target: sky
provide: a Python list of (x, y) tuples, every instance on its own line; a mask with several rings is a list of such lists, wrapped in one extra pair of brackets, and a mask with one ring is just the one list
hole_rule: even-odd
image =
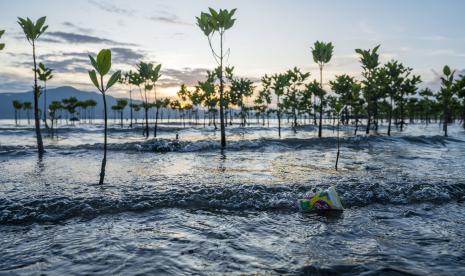
[[(83, 90), (94, 91), (86, 71), (92, 69), (87, 54), (95, 55), (100, 49), (107, 48), (113, 50), (113, 70), (131, 70), (139, 61), (161, 63), (163, 76), (158, 85), (158, 91), (165, 96), (173, 96), (182, 83), (192, 86), (205, 78), (205, 71), (216, 66), (206, 38), (196, 25), (195, 17), (208, 8), (237, 8), (235, 25), (227, 31), (225, 45), (231, 50), (228, 63), (234, 67), (237, 75), (259, 81), (262, 75), (283, 72), (296, 66), (311, 74), (312, 78), (318, 78), (318, 67), (314, 64), (311, 53), (312, 44), (317, 40), (334, 43), (334, 56), (323, 72), (326, 83), (339, 74), (347, 74), (360, 78), (361, 69), (355, 48), (370, 49), (380, 44), (381, 62), (395, 59), (414, 69), (414, 73), (422, 76), (423, 84), (436, 90), (438, 75), (445, 63), (458, 70), (465, 69), (465, 19), (463, 15), (465, 1), (457, 0), (327, 0), (323, 1), (309, 0), (173, 0), (167, 1), (145, 0), (77, 0), (73, 1), (51, 0), (0, 0), (0, 28), (7, 31), (0, 41), (7, 46), (0, 53), (0, 92), (24, 92), (32, 89), (32, 49), (17, 23), (17, 17), (29, 17), (34, 20), (42, 16), (47, 16), (48, 31), (37, 41), (38, 61), (55, 70), (54, 78), (48, 83), (48, 88), (69, 85)], [(126, 96), (126, 87), (118, 86), (110, 92), (116, 96)]]

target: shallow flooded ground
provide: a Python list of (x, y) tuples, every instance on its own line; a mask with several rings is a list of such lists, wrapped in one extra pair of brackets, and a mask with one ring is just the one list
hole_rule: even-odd
[[(277, 136), (277, 128), (255, 125), (244, 128), (228, 126), (229, 147), (223, 152), (219, 149), (219, 133), (201, 126), (183, 128), (182, 124), (161, 124), (159, 139), (143, 139), (140, 127), (134, 130), (112, 126), (110, 133), (106, 185), (97, 185), (102, 152), (102, 126), (77, 125), (61, 127), (57, 139), (45, 139), (47, 154), (39, 161), (34, 146), (33, 128), (26, 126), (15, 127), (12, 121), (1, 121), (0, 127), (0, 272), (26, 274), (112, 274), (163, 273), (174, 274), (259, 273), (283, 274), (319, 273), (376, 274), (387, 273), (442, 274), (465, 274), (465, 259), (463, 222), (465, 218), (465, 133), (459, 125), (451, 126), (450, 138), (442, 137), (439, 125), (409, 125), (403, 133), (395, 132), (393, 136), (361, 136), (353, 137), (353, 130), (347, 127), (342, 130), (340, 169), (335, 172), (336, 132), (331, 125), (326, 126), (323, 139), (315, 138), (316, 130), (311, 126), (299, 127), (296, 135), (286, 124), (281, 140)], [(296, 200), (308, 190), (327, 187), (334, 184), (346, 208), (342, 214), (303, 214), (297, 209)]]

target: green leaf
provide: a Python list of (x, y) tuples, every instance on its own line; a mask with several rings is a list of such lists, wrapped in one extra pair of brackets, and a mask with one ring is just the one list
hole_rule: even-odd
[(45, 15), (44, 17), (42, 17), (37, 20), (35, 25), (36, 33), (39, 34), (41, 30), (43, 25), (44, 25), (46, 19)]
[(106, 75), (109, 71), (111, 67), (111, 51), (107, 49), (103, 49), (98, 53), (97, 58), (97, 63), (99, 70), (100, 75), (102, 76)]
[(0, 39), (2, 37), (5, 32), (5, 30), (0, 30)]
[(42, 34), (48, 29), (48, 26), (49, 25), (45, 26), (42, 28), (37, 36), (37, 38)]
[(0, 43), (0, 50), (3, 50), (5, 46), (5, 44), (4, 43)]
[(211, 13), (212, 17), (216, 19), (218, 16), (218, 12), (212, 8), (209, 7), (210, 15)]
[(97, 77), (96, 72), (95, 70), (90, 70), (92, 71), (88, 71), (89, 75), (90, 78), (93, 83), (97, 88), (100, 92), (101, 91), (101, 87), (100, 89), (99, 84)]
[(107, 84), (106, 89), (107, 90), (111, 87), (120, 79), (121, 75), (121, 71), (118, 71), (114, 73), (110, 78)]
[(95, 69), (97, 71), (100, 73), (100, 71), (97, 64), (96, 60), (91, 56), (89, 54), (89, 58), (90, 60), (92, 65)]
[(237, 19), (233, 19), (228, 22), (227, 23), (225, 26), (226, 31), (227, 30), (231, 28), (234, 24), (236, 20)]
[(447, 64), (445, 67), (444, 65), (443, 71), (444, 75), (449, 76), (451, 74), (451, 70), (449, 66)]
[(229, 17), (231, 20), (234, 15), (237, 9), (235, 8), (233, 9), (229, 12)]

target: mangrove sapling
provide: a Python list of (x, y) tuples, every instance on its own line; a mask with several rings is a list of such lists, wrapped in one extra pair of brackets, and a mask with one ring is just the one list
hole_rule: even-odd
[[(343, 124), (349, 124), (349, 120), (351, 116), (354, 116), (356, 107), (357, 107), (359, 95), (359, 91), (355, 92), (357, 85), (356, 80), (348, 75), (345, 74), (341, 75), (337, 75), (334, 81), (329, 82), (331, 90), (339, 96), (339, 100), (342, 104), (347, 106), (342, 115), (341, 119)], [(355, 119), (357, 126), (357, 119)]]
[[(51, 120), (51, 136), (54, 137), (54, 128), (57, 123), (58, 118), (57, 111), (63, 108), (63, 107), (60, 101), (52, 101), (48, 108), (49, 112), (49, 116)], [(54, 123), (55, 120), (55, 125)]]
[(338, 163), (340, 155), (340, 125), (342, 113), (345, 108), (346, 110), (346, 106), (342, 106), (342, 104), (338, 101), (335, 106), (335, 109), (337, 117), (337, 150), (335, 166), (335, 169), (337, 172), (338, 168)]
[(277, 99), (276, 110), (278, 122), (278, 136), (281, 137), (281, 118), (282, 112), (284, 107), (280, 101), (280, 97), (283, 96), (285, 89), (288, 85), (289, 81), (289, 76), (286, 74), (276, 74), (272, 76), (272, 83), (271, 88), (276, 96)]
[(92, 123), (92, 119), (95, 118), (95, 108), (97, 104), (97, 102), (95, 100), (91, 99), (87, 100), (86, 101), (86, 106), (90, 108), (90, 114), (89, 119), (90, 123)]
[[(4, 43), (0, 43), (0, 50), (3, 50), (5, 48), (5, 44)], [(0, 39), (2, 37), (5, 32), (5, 30), (0, 30)]]
[(405, 124), (404, 119), (404, 109), (406, 97), (407, 96), (415, 95), (416, 94), (418, 89), (417, 85), (421, 82), (420, 76), (416, 76), (416, 75), (409, 76), (409, 74), (412, 69), (408, 67), (408, 73), (405, 77), (401, 85), (401, 89), (399, 91), (396, 99), (397, 101), (396, 105), (399, 107), (400, 123), (400, 131), (403, 131), (403, 128)]
[[(152, 105), (149, 100), (149, 96), (148, 92), (153, 89), (157, 80), (159, 79), (160, 75), (161, 64), (155, 66), (151, 63), (140, 62), (137, 67), (138, 69), (138, 74), (133, 76), (133, 80), (132, 83), (138, 86), (141, 96), (143, 102), (142, 106), (145, 112), (145, 123), (144, 134), (148, 139), (149, 133), (148, 112)], [(143, 84), (144, 92), (143, 94), (140, 86), (141, 86)]]
[(182, 101), (181, 105), (182, 115), (182, 121), (184, 128), (185, 126), (185, 111), (190, 109), (194, 106), (193, 105), (191, 101), (193, 92), (188, 90), (186, 85), (184, 84), (182, 84), (179, 91), (178, 90), (177, 95)]
[(39, 63), (38, 68), (38, 72), (37, 72), (39, 80), (43, 82), (44, 86), (43, 87), (43, 94), (44, 98), (43, 103), (43, 121), (46, 127), (48, 128), (47, 119), (47, 81), (53, 78), (52, 71), (53, 73), (53, 69), (47, 68), (43, 63)]
[(435, 105), (435, 103), (432, 98), (431, 99), (429, 98), (435, 96), (432, 90), (428, 88), (425, 88), (418, 93), (422, 97), (417, 104), (418, 108), (421, 112), (422, 114), (422, 118), (420, 119), (425, 120), (424, 121), (427, 126), (430, 122), (433, 111), (433, 105)]
[(367, 104), (367, 119), (366, 134), (369, 134), (371, 123), (375, 123), (375, 119), (377, 118), (377, 109), (378, 101), (380, 97), (380, 89), (378, 88), (375, 75), (379, 65), (379, 55), (377, 52), (380, 46), (380, 44), (372, 49), (366, 50), (356, 49), (355, 52), (360, 55), (361, 55), (360, 60), (363, 69), (362, 76), (365, 78), (362, 82), (363, 86), (363, 95)]
[(47, 30), (48, 26), (44, 26), (46, 17), (42, 17), (38, 19), (35, 23), (29, 18), (25, 19), (18, 17), (18, 23), (21, 27), (28, 41), (32, 47), (33, 62), (34, 82), (34, 88), (33, 92), (34, 98), (34, 110), (35, 128), (37, 143), (39, 157), (41, 157), (45, 151), (44, 149), (41, 132), (40, 126), (39, 107), (38, 99), (40, 95), (40, 88), (38, 85), (37, 71), (36, 54), (36, 40)]
[[(105, 87), (104, 82), (104, 76), (110, 71), (111, 67), (111, 51), (107, 49), (102, 49), (98, 54), (96, 59), (89, 55), (90, 60), (92, 65), (94, 69), (88, 72), (90, 78), (92, 82), (101, 93), (103, 98), (104, 110), (104, 156), (102, 160), (100, 175), (99, 184), (103, 184), (104, 182), (106, 162), (107, 150), (107, 110), (106, 93), (110, 87), (112, 87), (119, 79), (121, 75), (121, 71), (115, 72), (109, 79)], [(97, 73), (100, 75), (98, 80)]]
[(68, 112), (68, 118), (72, 123), (74, 126), (74, 123), (77, 119), (77, 117), (75, 117), (76, 109), (78, 107), (79, 103), (78, 99), (75, 97), (70, 97), (62, 100), (63, 108), (65, 110)]
[(447, 137), (448, 135), (448, 124), (450, 120), (450, 106), (454, 92), (454, 77), (455, 71), (451, 71), (450, 67), (446, 65), (443, 70), (444, 77), (441, 77), (441, 88), (438, 94), (438, 99), (442, 102), (443, 110), (443, 126), (444, 136)]
[(241, 126), (245, 128), (247, 114), (246, 113), (245, 98), (251, 97), (253, 93), (255, 87), (253, 85), (253, 81), (245, 78), (235, 78), (233, 75), (233, 67), (231, 68), (226, 68), (226, 76), (230, 83), (230, 91), (229, 95), (231, 104), (240, 107), (240, 111), (239, 115), (241, 119)]
[(158, 123), (159, 113), (160, 109), (164, 107), (165, 105), (165, 99), (156, 99), (154, 103), (153, 104), (154, 108), (156, 109), (155, 114), (155, 122), (154, 133), (154, 137), (157, 137), (157, 131)]
[(271, 103), (272, 99), (271, 94), (271, 78), (266, 75), (261, 79), (262, 83), (262, 88), (259, 92), (257, 97), (254, 101), (258, 111), (262, 116), (262, 125), (265, 126), (265, 118), (269, 113), (269, 109), (268, 108)]
[(302, 106), (302, 99), (303, 95), (302, 94), (304, 90), (301, 89), (304, 84), (306, 80), (310, 75), (310, 73), (303, 73), (296, 67), (291, 70), (287, 70), (288, 81), (283, 99), (283, 103), (286, 109), (293, 119), (293, 124), (294, 134), (298, 130), (296, 129), (297, 125), (298, 114)]
[(461, 114), (462, 126), (465, 130), (465, 75), (460, 75), (460, 79), (456, 82), (458, 83), (457, 86), (458, 89), (457, 94), (460, 99), (462, 99), (462, 104), (461, 108), (462, 108)]
[(133, 72), (131, 71), (124, 73), (121, 77), (119, 81), (120, 84), (129, 86), (129, 99), (130, 117), (130, 122), (129, 127), (132, 128), (133, 126), (133, 116), (132, 97), (132, 88), (131, 75), (133, 75)]
[[(213, 123), (215, 130), (217, 129), (216, 122), (216, 114), (217, 110), (216, 108), (219, 102), (218, 95), (215, 84), (215, 80), (218, 75), (214, 73), (207, 70), (207, 80), (203, 82), (198, 82), (197, 86), (201, 94), (202, 103), (208, 112), (209, 122), (209, 127)], [(205, 126), (205, 112), (204, 114), (204, 128)], [(212, 114), (213, 116), (213, 121), (212, 118)]]
[(385, 82), (383, 86), (387, 97), (389, 97), (389, 108), (388, 125), (388, 129), (387, 133), (389, 137), (391, 133), (392, 116), (394, 107), (394, 100), (399, 92), (401, 88), (402, 83), (404, 74), (408, 74), (408, 68), (404, 68), (403, 64), (397, 61), (389, 61), (384, 67), (379, 70), (378, 75), (384, 76), (384, 80)]
[(123, 128), (123, 116), (124, 110), (128, 103), (128, 101), (124, 99), (118, 99), (116, 105), (118, 107), (117, 110), (119, 112), (120, 118), (120, 127)]
[(27, 117), (28, 123), (29, 126), (30, 124), (30, 111), (32, 108), (32, 103), (30, 102), (24, 102), (23, 105), (23, 109), (26, 110)]
[[(220, 112), (221, 143), (221, 147), (225, 148), (226, 144), (225, 127), (225, 118), (224, 109), (225, 105), (224, 98), (224, 74), (223, 70), (224, 62), (224, 58), (230, 53), (229, 49), (225, 52), (223, 51), (224, 33), (234, 25), (236, 19), (232, 19), (236, 9), (232, 9), (231, 11), (220, 9), (219, 12), (209, 7), (209, 13), (201, 13), (200, 17), (196, 17), (197, 24), (204, 34), (208, 39), (209, 45), (215, 60), (219, 66), (218, 70), (218, 75), (220, 82), (219, 100)], [(216, 32), (219, 36), (220, 43), (218, 55), (212, 44), (212, 40)]]
[(137, 120), (139, 116), (140, 106), (139, 104), (134, 104), (134, 103), (130, 105), (131, 107), (134, 111), (136, 113), (134, 119), (135, 124), (137, 125)]
[[(314, 62), (318, 64), (320, 72), (320, 87), (323, 88), (323, 73), (322, 75), (324, 65), (328, 63), (331, 60), (334, 48), (331, 42), (327, 43), (316, 41), (312, 49), (312, 53)], [(323, 104), (323, 99), (324, 93), (320, 93), (319, 122), (318, 137), (322, 137), (322, 124)]]
[(18, 125), (18, 121), (20, 121), (20, 114), (21, 110), (23, 107), (23, 103), (17, 100), (13, 100), (12, 103), (13, 107), (15, 111), (15, 124)]
[(201, 91), (200, 91), (199, 87), (196, 87), (194, 91), (189, 94), (190, 101), (192, 104), (194, 109), (195, 119), (195, 125), (197, 125), (199, 124), (198, 119), (199, 121), (199, 111), (200, 113), (199, 106), (201, 105), (202, 101)]

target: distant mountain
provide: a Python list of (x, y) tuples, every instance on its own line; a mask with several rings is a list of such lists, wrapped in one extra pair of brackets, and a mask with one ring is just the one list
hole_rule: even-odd
[[(60, 101), (65, 98), (75, 97), (79, 100), (85, 100), (92, 99), (97, 102), (96, 111), (96, 117), (102, 117), (104, 112), (98, 112), (99, 110), (103, 110), (103, 102), (102, 97), (100, 93), (84, 91), (79, 90), (75, 88), (68, 86), (59, 87), (47, 90), (47, 105), (53, 101)], [(0, 119), (10, 119), (14, 118), (14, 109), (12, 103), (13, 100), (17, 100), (23, 102), (28, 101), (32, 103), (34, 102), (33, 94), (32, 90), (28, 92), (18, 93), (0, 93)], [(111, 106), (115, 104), (117, 99), (107, 94), (107, 103), (109, 112), (109, 116), (111, 116)], [(43, 108), (43, 95), (39, 99), (39, 108)], [(125, 116), (129, 115), (129, 108), (125, 108)], [(139, 102), (134, 101), (135, 104)]]

